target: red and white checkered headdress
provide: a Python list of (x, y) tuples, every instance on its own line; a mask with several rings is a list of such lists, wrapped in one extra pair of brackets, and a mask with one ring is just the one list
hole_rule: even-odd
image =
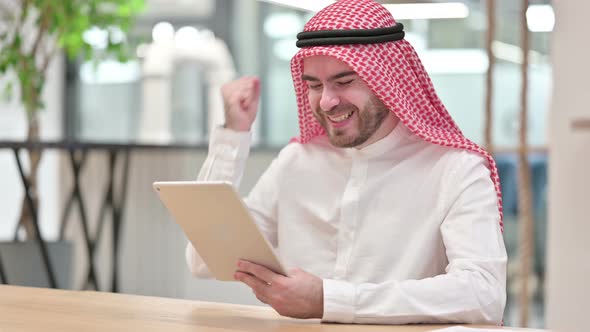
[[(437, 95), (430, 79), (413, 47), (406, 40), (401, 40), (377, 43), (304, 46), (291, 60), (291, 68), (298, 106), (300, 136), (294, 140), (304, 144), (319, 135), (325, 135), (325, 131), (313, 115), (307, 95), (307, 86), (302, 79), (304, 57), (320, 55), (331, 56), (348, 64), (368, 86), (373, 92), (401, 121), (409, 129), (427, 142), (477, 152), (486, 158), (497, 194), (501, 227), (503, 218), (499, 177), (495, 162), (487, 152), (464, 136)], [(322, 10), (309, 20), (304, 28), (304, 32), (318, 31), (382, 29), (396, 27), (396, 22), (390, 12), (381, 5), (371, 0), (340, 0)]]

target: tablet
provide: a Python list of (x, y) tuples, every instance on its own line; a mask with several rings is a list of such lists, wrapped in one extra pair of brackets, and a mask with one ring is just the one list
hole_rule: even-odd
[(255, 223), (247, 207), (230, 183), (222, 182), (154, 182), (153, 187), (173, 218), (180, 226), (189, 240), (206, 264), (210, 271), (216, 279), (226, 281), (235, 281), (234, 274), (237, 269), (236, 264), (239, 259), (250, 261), (265, 266), (277, 273), (287, 275), (284, 268), (275, 254), (273, 248), (266, 240)]

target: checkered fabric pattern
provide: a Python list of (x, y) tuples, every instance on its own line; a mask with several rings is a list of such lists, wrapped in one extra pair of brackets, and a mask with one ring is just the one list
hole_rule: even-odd
[[(293, 140), (305, 144), (318, 135), (325, 135), (325, 131), (314, 117), (307, 96), (307, 86), (301, 78), (303, 71), (303, 58), (318, 55), (332, 56), (348, 64), (360, 77), (380, 100), (414, 133), (429, 143), (473, 151), (486, 157), (497, 194), (501, 228), (503, 218), (500, 182), (495, 162), (491, 155), (464, 136), (437, 95), (429, 77), (413, 47), (405, 40), (385, 43), (303, 47), (291, 60), (291, 68), (296, 95), (299, 115), (300, 136)], [(318, 12), (304, 27), (304, 31), (356, 29), (374, 29), (394, 26), (396, 22), (390, 12), (381, 5), (371, 0), (340, 0)]]

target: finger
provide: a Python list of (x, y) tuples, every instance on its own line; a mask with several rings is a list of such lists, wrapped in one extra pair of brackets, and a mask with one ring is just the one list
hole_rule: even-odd
[(271, 283), (275, 282), (275, 281), (279, 275), (264, 266), (247, 261), (243, 260), (239, 260), (237, 265), (239, 270), (245, 272), (249, 273), (264, 281), (264, 282)]
[(242, 272), (237, 270), (234, 276), (235, 279), (244, 283), (252, 289), (256, 293), (254, 294), (265, 296), (270, 288), (267, 282), (247, 273)]
[(240, 106), (243, 108), (248, 108), (253, 105), (254, 102), (258, 100), (259, 96), (259, 84), (257, 79), (251, 79), (243, 86), (240, 92)]
[(232, 108), (235, 107), (239, 107), (241, 104), (241, 95), (235, 91), (231, 91), (233, 92), (227, 92), (224, 96), (224, 102), (225, 106)]
[(249, 83), (248, 84), (249, 80), (246, 76), (241, 78), (233, 81), (231, 81), (223, 85), (221, 89), (222, 93), (222, 96), (226, 98), (230, 98), (233, 96), (239, 95), (239, 93), (247, 88)]
[(239, 98), (239, 102), (240, 108), (244, 110), (248, 108), (250, 108), (249, 107), (251, 103), (251, 99), (252, 99), (249, 92), (247, 91), (242, 91), (240, 94)]
[(244, 101), (249, 105), (259, 99), (260, 91), (260, 83), (259, 79), (255, 78), (252, 78), (248, 84), (248, 89), (247, 99)]
[(258, 78), (254, 78), (254, 83), (253, 90), (254, 88), (253, 94), (257, 99), (260, 96), (261, 86), (260, 80)]

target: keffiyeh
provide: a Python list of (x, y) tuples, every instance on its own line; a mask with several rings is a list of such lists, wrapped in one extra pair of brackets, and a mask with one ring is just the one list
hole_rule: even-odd
[[(445, 146), (472, 151), (480, 154), (486, 158), (497, 195), (501, 228), (503, 213), (499, 176), (494, 159), (487, 152), (464, 136), (437, 95), (430, 79), (413, 47), (404, 39), (390, 41), (369, 43), (337, 44), (314, 46), (305, 46), (291, 59), (291, 68), (297, 101), (299, 117), (300, 136), (294, 140), (304, 144), (319, 135), (325, 135), (325, 131), (313, 115), (307, 96), (307, 86), (302, 79), (304, 58), (318, 55), (331, 56), (345, 63), (354, 70), (373, 92), (400, 120), (412, 132), (428, 142)], [(371, 0), (340, 0), (318, 12), (304, 27), (304, 32), (325, 31), (334, 35), (333, 31), (368, 30), (379, 31), (402, 26), (397, 24), (390, 12), (381, 5)]]

